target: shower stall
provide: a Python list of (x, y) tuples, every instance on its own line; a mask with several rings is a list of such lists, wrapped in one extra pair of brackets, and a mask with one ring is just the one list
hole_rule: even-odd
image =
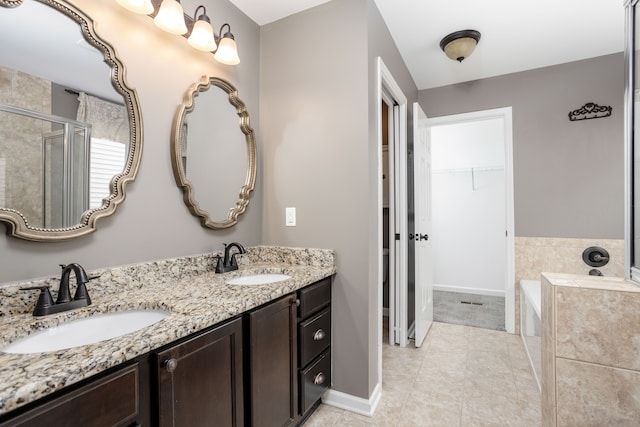
[(4, 158), (5, 182), (3, 207), (17, 210), (23, 213), (31, 226), (47, 228), (65, 228), (79, 223), (82, 215), (89, 207), (89, 195), (91, 125), (70, 119), (11, 106), (0, 104), (0, 158)]

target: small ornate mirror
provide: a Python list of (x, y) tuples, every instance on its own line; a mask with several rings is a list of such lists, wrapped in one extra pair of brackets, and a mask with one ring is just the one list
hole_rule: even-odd
[(219, 78), (203, 76), (201, 80), (190, 88), (185, 95), (183, 104), (179, 109), (173, 124), (171, 146), (173, 172), (177, 183), (182, 188), (185, 202), (192, 214), (198, 217), (204, 227), (215, 229), (228, 228), (237, 223), (238, 216), (244, 212), (249, 202), (250, 193), (254, 188), (256, 173), (256, 144), (253, 131), (249, 123), (249, 115), (234, 86)]
[(125, 198), (125, 184), (135, 178), (140, 160), (142, 139), (141, 115), (136, 92), (126, 84), (124, 66), (111, 46), (96, 34), (93, 21), (80, 9), (64, 0), (0, 0), (0, 37), (2, 44), (0, 51), (0, 221), (6, 223), (8, 235), (34, 241), (59, 241), (79, 237), (95, 231), (97, 219), (113, 214), (116, 208)]

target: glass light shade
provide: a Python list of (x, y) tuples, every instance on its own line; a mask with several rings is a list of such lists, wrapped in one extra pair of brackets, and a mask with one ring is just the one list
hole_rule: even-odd
[(186, 24), (184, 18), (183, 8), (179, 2), (175, 0), (163, 0), (159, 10), (154, 20), (155, 24), (160, 28), (169, 33), (179, 35), (185, 34), (187, 30)]
[(153, 13), (154, 7), (151, 0), (116, 0), (118, 4), (130, 11), (141, 14), (145, 14), (147, 15)]
[(456, 39), (448, 43), (444, 48), (445, 53), (450, 59), (459, 61), (460, 62), (469, 56), (474, 50), (477, 44), (476, 40), (470, 37), (464, 37), (462, 38)]
[(194, 48), (203, 51), (215, 51), (217, 46), (213, 34), (213, 29), (210, 23), (205, 20), (200, 19), (195, 22), (187, 42)]
[(219, 42), (218, 49), (213, 57), (219, 62), (229, 65), (235, 65), (240, 63), (240, 61), (237, 50), (237, 46), (234, 40), (230, 37), (224, 36)]

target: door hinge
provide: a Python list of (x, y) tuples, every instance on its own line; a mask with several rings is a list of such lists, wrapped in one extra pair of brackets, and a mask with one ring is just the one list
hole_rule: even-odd
[(400, 235), (401, 234), (397, 233), (395, 235), (395, 240), (398, 241), (400, 240)]

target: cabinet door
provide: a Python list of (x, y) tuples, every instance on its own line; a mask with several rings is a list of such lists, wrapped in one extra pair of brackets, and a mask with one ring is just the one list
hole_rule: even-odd
[(231, 322), (163, 351), (157, 353), (157, 364), (159, 426), (243, 426), (242, 331), (241, 318)]
[(21, 415), (4, 422), (0, 422), (0, 426), (14, 427), (69, 426), (103, 427), (108, 426), (126, 426), (135, 424), (139, 411), (138, 364), (136, 363), (99, 378), (75, 390), (64, 394)]
[(250, 418), (252, 427), (264, 427), (284, 426), (292, 423), (295, 417), (295, 405), (297, 398), (296, 360), (297, 356), (296, 334), (296, 308), (294, 296), (288, 296), (253, 312), (248, 315), (250, 348), (249, 360), (250, 372)]

